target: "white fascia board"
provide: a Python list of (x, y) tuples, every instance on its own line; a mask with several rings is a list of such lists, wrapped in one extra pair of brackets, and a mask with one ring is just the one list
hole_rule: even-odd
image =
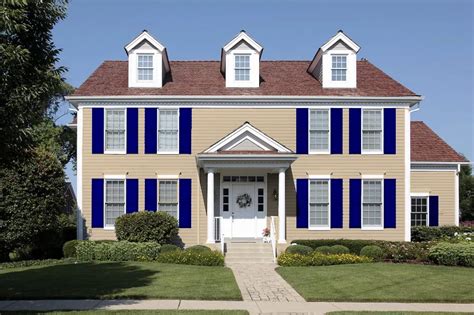
[(265, 144), (278, 150), (278, 152), (285, 153), (292, 153), (289, 149), (272, 139), (257, 129), (252, 126), (248, 123), (246, 123), (239, 128), (216, 143), (206, 150), (205, 149), (204, 153), (214, 153), (243, 134), (243, 133), (248, 132), (254, 136), (259, 139)]
[(144, 40), (147, 40), (161, 52), (165, 49), (165, 46), (164, 46), (159, 42), (151, 35), (146, 31), (143, 31), (142, 33), (133, 40), (127, 45), (125, 47), (127, 54), (135, 47)]
[(360, 50), (360, 46), (359, 46), (341, 31), (340, 31), (321, 47), (321, 49), (324, 53), (327, 50), (340, 40), (341, 41), (343, 42), (353, 50), (357, 53)]
[(412, 161), (411, 164), (424, 165), (422, 164), (431, 165), (444, 165), (442, 164), (449, 165), (467, 165), (472, 164), (474, 163), (469, 161), (465, 162), (444, 162), (430, 161), (426, 162), (422, 161)]
[(248, 35), (244, 32), (242, 31), (228, 43), (222, 49), (226, 52), (230, 50), (233, 47), (239, 42), (242, 40), (246, 42), (260, 54), (263, 49), (264, 48), (260, 45)]

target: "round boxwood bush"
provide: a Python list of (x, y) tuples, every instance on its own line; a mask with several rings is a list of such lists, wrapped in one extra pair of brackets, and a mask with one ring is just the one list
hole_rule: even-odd
[(177, 237), (178, 231), (178, 224), (177, 219), (164, 212), (159, 212), (142, 211), (134, 213), (122, 215), (115, 221), (115, 231), (118, 241), (143, 242), (156, 242), (160, 244), (166, 244)]
[(72, 240), (64, 243), (63, 248), (63, 257), (66, 258), (71, 258), (76, 257), (76, 248), (77, 244), (81, 241), (77, 240)]
[(165, 244), (161, 246), (161, 253), (163, 253), (175, 251), (181, 250), (182, 249), (173, 244)]
[(191, 252), (209, 252), (213, 251), (208, 247), (203, 245), (193, 245), (195, 246), (191, 246), (187, 248), (186, 247), (186, 251)]
[(313, 250), (316, 252), (322, 253), (325, 254), (330, 254), (331, 252), (331, 247), (327, 246), (320, 246)]
[(311, 247), (303, 245), (292, 245), (288, 247), (287, 248), (285, 252), (287, 253), (296, 254), (306, 255), (309, 254), (314, 251), (313, 250)]
[(370, 245), (362, 248), (360, 254), (362, 256), (370, 257), (376, 261), (381, 261), (384, 257), (384, 252), (382, 248), (378, 246), (374, 245)]
[(346, 246), (340, 245), (335, 245), (330, 247), (330, 253), (333, 254), (348, 254), (350, 252), (348, 248)]

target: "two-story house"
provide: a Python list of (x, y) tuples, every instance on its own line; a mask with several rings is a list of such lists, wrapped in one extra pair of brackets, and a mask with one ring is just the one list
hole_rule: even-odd
[(262, 61), (263, 47), (243, 30), (220, 50), (220, 61), (170, 61), (166, 47), (144, 31), (125, 47), (128, 61), (105, 61), (68, 99), (77, 109), (77, 186), (81, 223), (91, 239), (115, 239), (114, 222), (119, 215), (139, 211), (164, 211), (179, 219), (180, 236), (185, 244), (214, 243), (222, 238), (261, 238), (263, 229), (274, 224), (278, 242), (285, 243), (295, 239), (336, 238), (410, 241), (410, 227), (414, 225), (455, 225), (459, 224), (458, 179), (459, 165), (467, 162), (422, 122), (411, 122), (411, 113), (419, 108), (422, 97), (402, 85), (365, 59), (357, 60), (360, 47), (341, 30), (318, 49), (313, 59), (306, 61)]

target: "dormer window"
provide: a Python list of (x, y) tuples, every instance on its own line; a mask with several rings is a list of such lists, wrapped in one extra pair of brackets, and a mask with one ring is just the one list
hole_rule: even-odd
[(151, 54), (139, 54), (138, 57), (138, 80), (140, 81), (144, 81), (153, 80), (153, 55)]
[(332, 55), (332, 81), (346, 81), (347, 63), (347, 57), (344, 55)]
[(250, 55), (246, 55), (239, 54), (235, 55), (235, 80), (238, 81), (246, 81), (250, 80)]

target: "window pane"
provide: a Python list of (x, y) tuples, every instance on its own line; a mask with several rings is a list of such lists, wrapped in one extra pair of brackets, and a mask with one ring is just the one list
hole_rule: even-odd
[(309, 199), (310, 201), (309, 208), (310, 222), (310, 226), (315, 227), (327, 227), (329, 224), (329, 180), (310, 180), (310, 195)]
[(374, 226), (378, 227), (382, 226), (382, 182), (379, 180), (363, 180), (363, 226)]
[(346, 81), (347, 61), (346, 63), (347, 57), (345, 56), (337, 55), (333, 55), (332, 58), (332, 80), (335, 81)]
[(427, 221), (427, 211), (428, 213), (427, 204), (427, 197), (412, 197), (411, 202), (411, 225), (414, 226), (426, 226), (428, 222)]
[(329, 149), (329, 110), (311, 110), (310, 113), (310, 136), (309, 134), (310, 150), (313, 151), (324, 151)]
[(158, 210), (166, 212), (171, 215), (177, 218), (178, 203), (177, 194), (177, 181), (173, 180), (159, 180), (158, 197)]
[(153, 55), (149, 54), (140, 54), (142, 55), (138, 55), (138, 80), (153, 80)]
[(116, 218), (124, 214), (125, 212), (125, 194), (124, 190), (125, 186), (123, 180), (107, 180), (105, 183), (106, 187), (105, 192), (105, 226), (110, 227), (114, 226)]
[(178, 119), (178, 110), (159, 110), (158, 129), (158, 151), (167, 152), (174, 151), (178, 151), (178, 128), (179, 124)]
[(105, 146), (106, 150), (113, 151), (120, 151), (125, 150), (125, 109), (118, 109), (116, 110), (106, 110), (105, 141)]
[(250, 80), (250, 56), (248, 55), (235, 55), (235, 80), (238, 81), (246, 81)]

